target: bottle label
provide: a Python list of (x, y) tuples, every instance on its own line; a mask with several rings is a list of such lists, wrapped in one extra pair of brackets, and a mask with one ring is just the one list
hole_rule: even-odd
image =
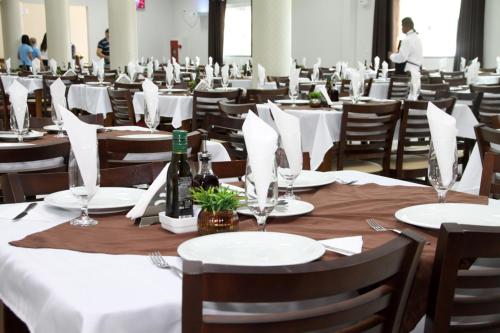
[(179, 215), (186, 215), (190, 214), (193, 205), (192, 200), (191, 188), (192, 188), (192, 177), (180, 177), (178, 181), (178, 199)]

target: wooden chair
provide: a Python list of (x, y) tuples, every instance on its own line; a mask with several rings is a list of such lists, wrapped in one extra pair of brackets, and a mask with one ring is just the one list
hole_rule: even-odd
[[(399, 128), (398, 143), (396, 153), (391, 156), (391, 164), (390, 162), (391, 175), (399, 179), (414, 180), (422, 177), (427, 178), (428, 158), (431, 137), (426, 112), (429, 101), (414, 101), (404, 100), (403, 107)], [(435, 106), (450, 114), (453, 110), (455, 103), (454, 97), (437, 101), (432, 101)], [(462, 153), (460, 157), (463, 157), (463, 150)]]
[(498, 180), (497, 174), (500, 173), (500, 154), (492, 151), (486, 151), (483, 157), (483, 167), (480, 186), (479, 194), (485, 196), (491, 197), (497, 199), (500, 195), (500, 184)]
[[(106, 168), (155, 162), (160, 162), (165, 163), (171, 160), (172, 144), (172, 138), (148, 139), (132, 139), (120, 137), (116, 137), (100, 141), (99, 148), (99, 152), (101, 167)], [(196, 159), (196, 155), (199, 150), (201, 142), (201, 134), (196, 131), (188, 134), (188, 153), (191, 158)], [(129, 154), (135, 154), (134, 158), (127, 156)]]
[(425, 329), (425, 333), (472, 332), (500, 332), (500, 319), (499, 315), (500, 301), (499, 293), (500, 283), (500, 269), (496, 268), (474, 269), (466, 269), (474, 258), (500, 258), (500, 227), (485, 227), (470, 225), (461, 225), (453, 223), (446, 223), (441, 225), (430, 285)]
[(250, 103), (257, 103), (255, 104), (265, 103), (269, 100), (274, 101), (278, 99), (288, 99), (288, 87), (282, 87), (284, 88), (272, 89), (247, 89), (247, 102)]
[(193, 94), (192, 130), (194, 131), (199, 128), (202, 128), (205, 115), (209, 113), (218, 113), (219, 108), (218, 105), (219, 101), (226, 101), (238, 103), (241, 95), (241, 89), (231, 91), (199, 91), (195, 90)]
[[(83, 80), (84, 83), (87, 83), (98, 82), (98, 77), (95, 75), (84, 75)], [(105, 75), (104, 78), (104, 82), (112, 83), (115, 81), (115, 77), (112, 73), (111, 75)]]
[(275, 82), (276, 84), (276, 88), (288, 88), (289, 86), (289, 77), (287, 76), (268, 76), (267, 79), (270, 82)]
[[(337, 259), (290, 266), (262, 267), (253, 267), (214, 265), (191, 261), (184, 261), (183, 270), (182, 333), (212, 332), (222, 333), (255, 332), (263, 333), (272, 332), (360, 332), (364, 331), (377, 332), (399, 332), (410, 289), (418, 264), (423, 245), (422, 239), (406, 230), (403, 235), (373, 250), (357, 255)], [(303, 305), (300, 309), (295, 306), (293, 311), (254, 312), (242, 310), (234, 314), (225, 312), (214, 314), (203, 314), (203, 302), (226, 303), (262, 304), (277, 303), (284, 305), (292, 303)], [(304, 303), (308, 301), (321, 298), (326, 300), (320, 305)], [(334, 300), (333, 297), (340, 294), (347, 296), (341, 300)]]
[[(342, 80), (341, 81), (341, 85), (340, 89), (339, 96), (345, 97), (350, 95), (350, 80), (344, 79)], [(364, 80), (364, 85), (363, 96), (369, 96), (370, 93), (373, 80), (371, 77), (370, 79)]]
[(448, 83), (439, 83), (437, 84), (421, 84), (420, 96), (418, 97), (422, 100), (429, 101), (439, 100), (441, 99), (450, 97), (450, 88)]
[(500, 150), (494, 148), (496, 145), (500, 145), (500, 132), (495, 128), (489, 127), (484, 124), (479, 124), (474, 127), (475, 133), (480, 155), (482, 160), (483, 160), (485, 153), (491, 151), (500, 153)]
[(483, 116), (495, 115), (500, 114), (500, 85), (486, 86), (470, 85), (471, 92), (477, 94), (477, 98), (474, 105), (474, 112), (477, 117), (481, 122)]
[(321, 80), (326, 80), (328, 76), (332, 76), (335, 72), (335, 69), (331, 69), (327, 67), (320, 67), (319, 70), (319, 76)]
[(393, 75), (390, 79), (389, 87), (388, 92), (387, 99), (406, 100), (410, 91), (410, 82), (411, 78), (408, 76), (403, 76)]
[(248, 103), (240, 104), (232, 103), (225, 101), (219, 101), (218, 106), (219, 104), (219, 111), (224, 114), (229, 115), (242, 117), (240, 116), (247, 114), (249, 110), (250, 110), (257, 114), (257, 108), (255, 103)]
[(0, 119), (2, 120), (2, 126), (0, 126), (0, 129), (4, 130), (8, 130), (10, 127), (10, 122), (9, 99), (4, 87), (2, 80), (0, 78), (0, 107), (1, 113), (2, 115)]
[[(30, 128), (42, 129), (45, 126), (54, 124), (53, 123), (52, 118), (46, 117), (30, 117)], [(103, 125), (104, 123), (103, 115), (101, 114), (96, 115), (92, 114), (87, 114), (89, 115), (78, 115), (78, 118), (82, 121), (88, 123), (88, 124)]]
[(59, 78), (60, 78), (66, 87), (66, 98), (68, 93), (69, 88), (72, 84), (76, 84), (80, 82), (80, 80), (77, 75), (71, 76), (63, 76), (43, 75), (42, 80), (42, 101), (43, 99), (42, 107), (43, 113), (47, 113), (52, 106), (51, 103), (50, 85)]
[(115, 82), (114, 84), (114, 88), (117, 89), (126, 89), (132, 92), (133, 93), (140, 91), (142, 91), (142, 83), (137, 82), (131, 83), (125, 83)]
[(299, 75), (299, 77), (303, 78), (307, 78), (311, 79), (312, 74), (313, 72), (313, 68), (301, 68)]
[(109, 87), (107, 90), (111, 105), (113, 114), (113, 126), (136, 125), (136, 120), (135, 113), (132, 101), (132, 95), (130, 90), (124, 89), (116, 89)]
[(337, 161), (337, 170), (356, 170), (370, 173), (374, 173), (388, 175), (390, 169), (391, 149), (396, 123), (400, 116), (401, 102), (397, 101), (382, 104), (378, 103), (356, 104), (344, 103), (339, 142), (335, 144), (334, 151)]
[(496, 73), (496, 70), (498, 69), (494, 68), (480, 68), (480, 72), (485, 73)]
[[(5, 198), (6, 203), (15, 203), (24, 202), (39, 195), (49, 194), (59, 191), (65, 190), (69, 188), (67, 172), (57, 172), (55, 173), (28, 173), (24, 174), (16, 173), (10, 173), (2, 176), (1, 183)], [(164, 163), (147, 163), (100, 170), (100, 185), (103, 187), (129, 187), (146, 184), (150, 185), (160, 173), (164, 166)]]
[(246, 159), (247, 153), (243, 136), (241, 133), (242, 128), (245, 118), (222, 114), (208, 113), (205, 116), (203, 129), (207, 131), (209, 139), (213, 139), (222, 143), (230, 155), (231, 159)]
[(465, 72), (461, 71), (457, 71), (449, 72), (442, 71), (440, 72), (441, 78), (442, 80), (446, 82), (446, 80), (451, 79), (460, 79), (465, 78)]
[(308, 96), (309, 93), (314, 91), (316, 84), (308, 82), (299, 82), (298, 86), (299, 94), (300, 95), (304, 96)]
[(226, 178), (237, 178), (241, 179), (246, 173), (246, 160), (233, 160), (229, 161), (222, 161), (212, 162), (212, 170), (219, 179)]

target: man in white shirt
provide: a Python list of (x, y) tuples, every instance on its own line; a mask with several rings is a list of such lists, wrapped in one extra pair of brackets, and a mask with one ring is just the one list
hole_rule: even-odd
[(407, 17), (402, 20), (402, 32), (407, 35), (401, 42), (400, 47), (397, 53), (392, 53), (390, 56), (391, 61), (397, 64), (405, 64), (404, 69), (405, 72), (413, 70), (419, 70), (422, 64), (423, 58), (423, 52), (422, 43), (418, 35), (414, 29), (414, 23), (410, 17)]

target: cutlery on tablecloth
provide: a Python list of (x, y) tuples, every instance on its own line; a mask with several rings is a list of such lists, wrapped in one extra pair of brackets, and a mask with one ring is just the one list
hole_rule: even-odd
[(153, 264), (157, 267), (163, 269), (168, 269), (173, 271), (174, 272), (181, 278), (183, 277), (183, 271), (180, 269), (172, 265), (168, 264), (168, 263), (163, 257), (159, 251), (154, 251), (154, 252), (150, 254), (150, 258)]
[(345, 181), (341, 179), (337, 178), (335, 178), (335, 181), (339, 183), (339, 184), (346, 185), (351, 185), (357, 182), (357, 180)]
[(12, 219), (14, 221), (20, 220), (21, 219), (27, 215), (30, 210), (34, 208), (37, 204), (36, 202), (32, 202), (19, 214)]
[[(385, 228), (374, 219), (372, 218), (368, 218), (366, 221), (371, 228), (376, 231), (379, 232), (391, 231), (397, 233), (397, 234), (401, 234), (402, 232), (401, 230), (392, 228)], [(431, 243), (428, 241), (426, 241), (426, 245), (428, 245)]]
[(335, 247), (328, 245), (326, 245), (322, 243), (322, 244), (327, 250), (342, 254), (347, 255), (353, 255), (357, 254), (356, 252), (345, 249), (343, 249)]

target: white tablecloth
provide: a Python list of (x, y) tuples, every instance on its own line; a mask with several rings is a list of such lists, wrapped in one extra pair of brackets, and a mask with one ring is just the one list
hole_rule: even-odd
[(476, 83), (474, 84), (489, 84), (498, 85), (500, 82), (500, 74), (492, 73), (491, 74), (485, 75), (479, 75)]
[(43, 85), (42, 78), (19, 77), (20, 76), (10, 75), (1, 75), (1, 77), (2, 83), (6, 92), (8, 92), (8, 90), (12, 84), (16, 80), (26, 87), (30, 93), (36, 90), (39, 90), (43, 88)]
[(107, 87), (99, 86), (93, 86), (82, 84), (74, 84), (70, 86), (67, 99), (69, 107), (82, 109), (92, 114), (102, 114), (105, 118), (108, 113), (112, 113), (112, 109), (111, 104), (107, 90)]
[[(20, 222), (11, 222), (4, 217), (11, 205), (0, 206), (0, 285), (0, 298), (20, 319), (24, 321), (33, 333), (63, 332), (80, 333), (101, 333), (105, 332), (122, 333), (173, 333), (181, 332), (181, 316), (182, 280), (170, 270), (161, 270), (152, 265), (148, 257), (136, 255), (116, 255), (94, 254), (63, 250), (47, 249), (31, 249), (9, 246), (9, 242), (60, 224), (77, 215), (79, 212), (69, 212), (48, 207), (40, 203)], [(402, 181), (351, 171), (334, 172), (337, 177), (346, 180), (358, 179), (358, 184), (369, 183), (377, 183), (383, 185), (412, 185)], [(180, 259), (176, 257), (165, 257), (170, 264), (180, 265)]]
[[(169, 95), (159, 94), (159, 110), (160, 116), (172, 118), (172, 124), (174, 128), (178, 128), (182, 126), (182, 121), (187, 120), (192, 118), (193, 96)], [(134, 94), (133, 103), (134, 108), (137, 120), (144, 114), (144, 92), (138, 92)]]

